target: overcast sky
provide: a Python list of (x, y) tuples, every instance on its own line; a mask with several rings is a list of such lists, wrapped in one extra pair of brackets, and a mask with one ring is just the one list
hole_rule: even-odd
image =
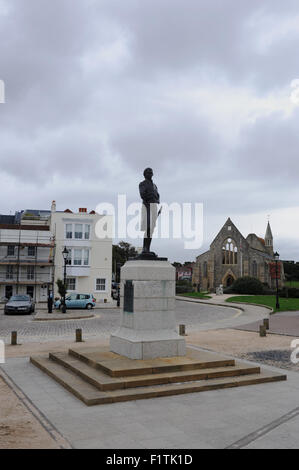
[(27, 208), (48, 209), (55, 198), (59, 210), (82, 207), (95, 208), (101, 201), (114, 202), (117, 194), (127, 194), (128, 202), (139, 201), (138, 187), (144, 168), (151, 165), (163, 202), (200, 202), (204, 203), (204, 246), (198, 250), (184, 250), (183, 242), (154, 242), (152, 248), (160, 254), (180, 261), (191, 260), (207, 247), (229, 216), (245, 236), (252, 231), (264, 237), (269, 214), (276, 246), (283, 259), (299, 259), (299, 80), (299, 0), (12, 0), (0, 0), (0, 77), (6, 85), (6, 104), (0, 104), (0, 214)]

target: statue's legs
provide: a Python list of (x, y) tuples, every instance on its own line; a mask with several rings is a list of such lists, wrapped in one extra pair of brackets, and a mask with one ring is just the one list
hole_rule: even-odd
[(145, 236), (144, 238), (143, 245), (143, 253), (149, 253), (150, 251), (150, 247), (152, 239), (153, 238), (149, 238)]
[(145, 223), (142, 223), (143, 230), (145, 231), (144, 237), (143, 248), (143, 253), (151, 253), (150, 248), (152, 240), (152, 235), (156, 224), (157, 214), (157, 204), (144, 203), (144, 206), (146, 210), (145, 219)]

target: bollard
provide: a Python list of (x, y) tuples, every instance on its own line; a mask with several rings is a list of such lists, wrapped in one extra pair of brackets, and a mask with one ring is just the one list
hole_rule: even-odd
[(185, 336), (185, 325), (179, 325), (179, 335), (181, 336)]
[(266, 330), (269, 330), (270, 326), (269, 328), (269, 319), (264, 319), (263, 321), (264, 327), (265, 325)]
[(17, 333), (18, 332), (14, 331), (12, 332), (11, 333), (11, 345), (13, 346), (17, 345)]
[(82, 329), (76, 329), (76, 342), (82, 342)]
[(266, 337), (266, 327), (264, 325), (260, 325), (260, 337)]

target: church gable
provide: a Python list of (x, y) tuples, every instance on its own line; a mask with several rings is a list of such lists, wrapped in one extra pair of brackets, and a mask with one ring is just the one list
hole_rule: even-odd
[(215, 249), (221, 245), (225, 244), (226, 240), (232, 239), (239, 248), (242, 243), (243, 247), (243, 248), (248, 247), (248, 244), (246, 240), (241, 233), (233, 223), (230, 218), (229, 218), (213, 241), (211, 245), (211, 249)]

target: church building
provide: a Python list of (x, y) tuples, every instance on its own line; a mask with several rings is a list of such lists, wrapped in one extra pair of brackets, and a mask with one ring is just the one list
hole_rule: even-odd
[[(246, 276), (255, 277), (268, 286), (275, 288), (276, 284), (274, 252), (273, 247), (273, 237), (269, 221), (268, 223), (264, 240), (253, 233), (249, 234), (246, 239), (229, 218), (224, 225), (210, 246), (210, 250), (198, 256), (193, 271), (192, 283), (198, 286), (201, 291), (206, 291), (215, 292), (216, 288), (220, 286), (229, 287), (236, 279)], [(280, 287), (283, 283), (284, 275), (282, 262), (278, 262), (279, 282)]]

